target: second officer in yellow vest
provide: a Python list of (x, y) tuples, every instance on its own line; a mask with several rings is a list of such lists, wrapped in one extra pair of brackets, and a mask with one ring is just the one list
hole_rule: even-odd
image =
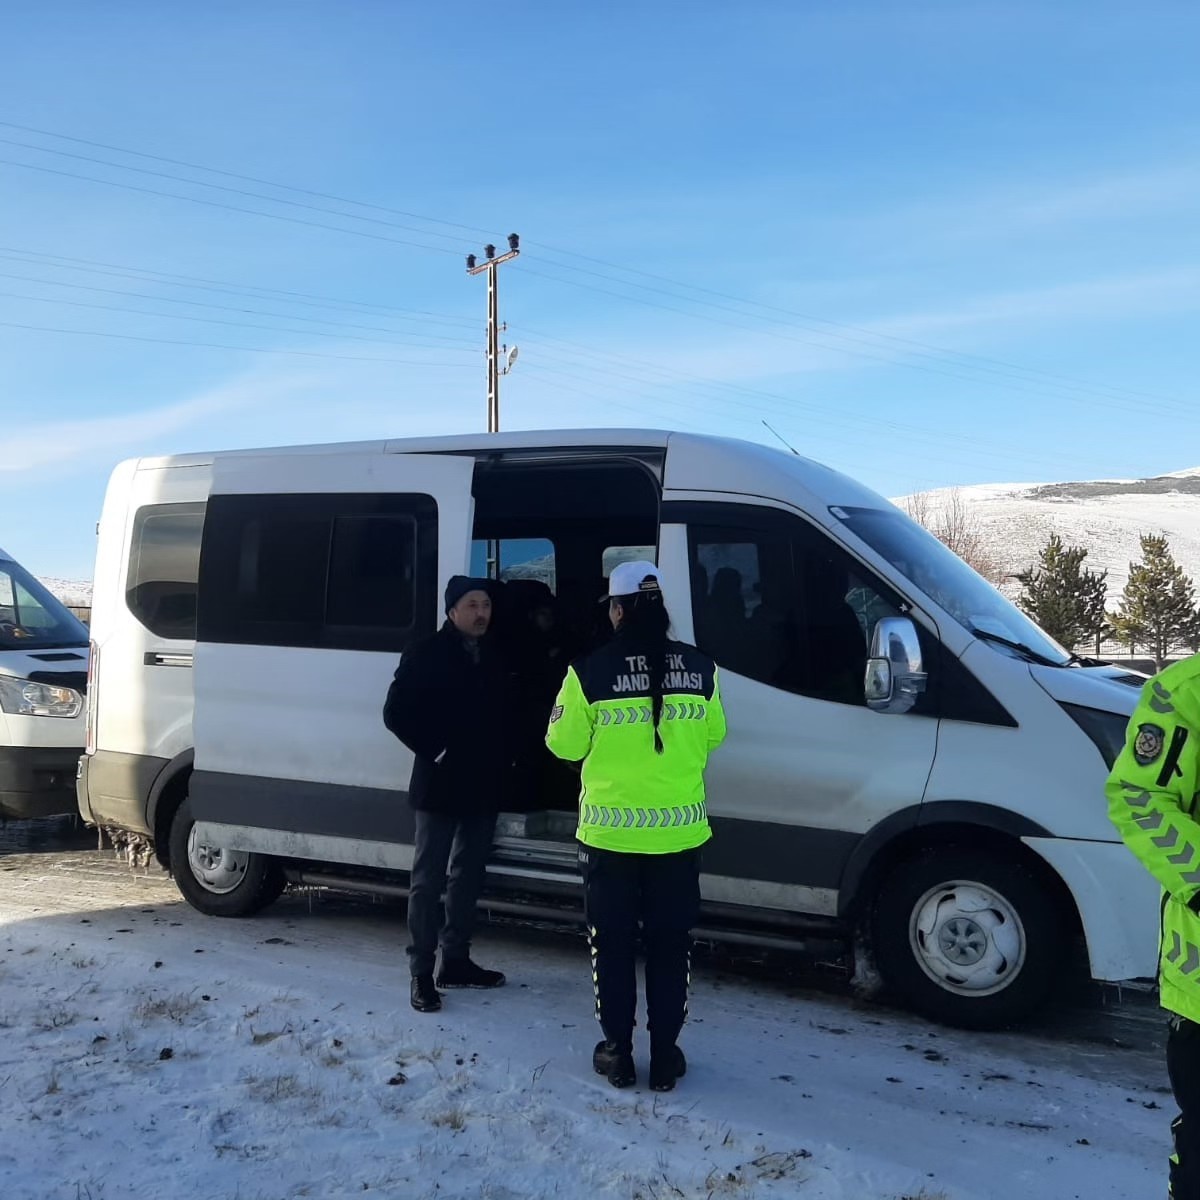
[(647, 1024), (651, 1041), (650, 1087), (670, 1091), (687, 1068), (677, 1040), (686, 1017), (690, 964), (690, 931), (699, 914), (700, 847), (712, 837), (706, 810), (703, 774), (709, 754), (724, 739), (726, 727), (714, 662), (692, 646), (671, 641), (659, 570), (647, 561), (617, 566), (610, 579), (609, 613), (617, 634), (612, 642), (570, 668), (552, 715), (546, 744), (560, 759), (583, 762), (578, 834), (598, 1017), (605, 1037), (592, 1056), (595, 1069), (618, 1088), (636, 1083), (632, 1041), (637, 1004), (636, 961), (639, 936), (645, 952)]
[(1161, 885), (1159, 994), (1161, 1005), (1171, 1013), (1166, 1053), (1169, 1078), (1180, 1111), (1172, 1126), (1174, 1149), (1169, 1168), (1170, 1200), (1200, 1200), (1200, 658), (1199, 654), (1174, 665), (1145, 685), (1140, 703), (1131, 720), (1126, 744), (1110, 775), (1107, 790), (1110, 816), (1129, 847)]

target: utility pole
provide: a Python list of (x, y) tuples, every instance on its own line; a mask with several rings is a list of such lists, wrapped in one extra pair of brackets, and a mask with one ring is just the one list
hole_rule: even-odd
[(514, 233), (508, 236), (509, 251), (497, 257), (495, 245), (489, 244), (484, 248), (485, 262), (479, 263), (475, 254), (467, 254), (467, 272), (471, 275), (487, 274), (488, 296), (487, 364), (488, 368), (488, 433), (499, 432), (500, 421), (499, 402), (499, 381), (501, 376), (509, 373), (517, 356), (517, 347), (508, 352), (507, 345), (503, 349), (505, 360), (502, 366), (499, 336), (503, 327), (499, 324), (498, 311), (497, 271), (500, 265), (519, 257), (519, 236)]

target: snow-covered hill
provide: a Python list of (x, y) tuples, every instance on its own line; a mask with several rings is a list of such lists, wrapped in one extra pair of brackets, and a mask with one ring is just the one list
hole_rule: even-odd
[[(949, 504), (956, 492), (971, 518), (978, 522), (992, 556), (1007, 571), (1015, 573), (1029, 567), (1051, 533), (1058, 533), (1067, 543), (1085, 545), (1089, 550), (1088, 567), (1109, 570), (1110, 596), (1115, 599), (1127, 580), (1129, 563), (1140, 558), (1139, 534), (1165, 533), (1182, 568), (1200, 584), (1200, 467), (1148, 479), (1037, 484), (989, 484), (926, 493), (933, 514)], [(905, 508), (906, 497), (896, 501)]]
[(73, 607), (90, 607), (92, 598), (92, 581), (76, 581), (52, 577), (41, 577), (40, 582), (63, 603)]

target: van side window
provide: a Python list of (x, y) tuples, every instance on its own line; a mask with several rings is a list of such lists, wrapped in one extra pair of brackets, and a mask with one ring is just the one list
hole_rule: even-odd
[(720, 513), (729, 523), (689, 526), (694, 621), (698, 645), (724, 668), (783, 690), (839, 703), (863, 705), (863, 682), (870, 632), (880, 617), (899, 613), (897, 599), (820, 531), (785, 513), (736, 506)]
[(151, 632), (163, 638), (193, 640), (196, 633), (196, 600), (201, 542), (205, 510), (205, 503), (178, 503), (146, 506), (137, 510), (134, 519), (126, 587), (126, 604), (132, 614)]
[(435, 499), (424, 494), (214, 496), (210, 501), (204, 538), (199, 639), (232, 643), (399, 652), (413, 639), (436, 628), (437, 512)]
[[(553, 591), (557, 592), (557, 568), (555, 545), (547, 538), (504, 538), (495, 543), (499, 559), (498, 578), (503, 581), (518, 579), (532, 579), (544, 583)], [(489, 551), (492, 544), (486, 539), (477, 538), (472, 542), (470, 574), (476, 578), (487, 578), (490, 573)]]

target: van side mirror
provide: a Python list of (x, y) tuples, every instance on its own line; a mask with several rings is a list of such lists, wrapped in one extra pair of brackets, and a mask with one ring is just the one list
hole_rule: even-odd
[(902, 714), (911, 710), (926, 687), (927, 680), (917, 628), (908, 617), (887, 617), (878, 621), (873, 630), (865, 678), (865, 696), (868, 707), (874, 711), (887, 714)]

